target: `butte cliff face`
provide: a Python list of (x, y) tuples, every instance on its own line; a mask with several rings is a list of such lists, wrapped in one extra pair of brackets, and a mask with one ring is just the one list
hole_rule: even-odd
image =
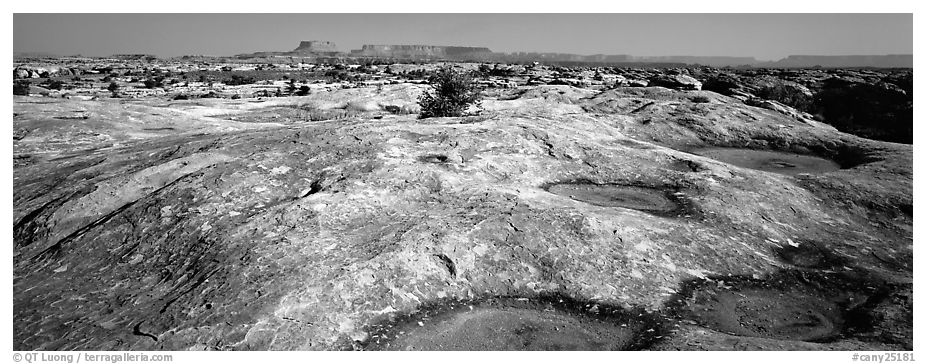
[(326, 41), (318, 41), (315, 40), (311, 41), (301, 41), (299, 46), (291, 52), (300, 53), (335, 53), (339, 52), (334, 42)]
[(482, 54), (492, 54), (490, 49), (483, 47), (436, 46), (430, 45), (364, 45), (361, 49), (352, 51), (350, 55), (357, 56), (382, 57), (407, 58), (456, 58), (465, 57)]

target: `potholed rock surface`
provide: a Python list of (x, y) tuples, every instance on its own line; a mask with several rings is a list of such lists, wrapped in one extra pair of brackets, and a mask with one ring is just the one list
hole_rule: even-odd
[[(707, 91), (677, 91), (659, 87), (621, 88), (600, 92), (565, 86), (542, 86), (510, 90), (484, 102), (481, 116), (416, 120), (415, 115), (384, 112), (386, 105), (412, 105), (421, 87), (395, 84), (382, 89), (338, 90), (262, 103), (245, 100), (175, 101), (72, 100), (14, 97), (14, 350), (327, 350), (360, 348), (371, 339), (375, 324), (401, 318), (440, 302), (557, 294), (575, 301), (643, 311), (659, 319), (660, 338), (642, 347), (617, 345), (604, 347), (653, 349), (890, 350), (912, 348), (912, 146), (864, 139)], [(822, 158), (840, 167), (781, 174), (730, 163), (695, 151), (723, 147)], [(315, 121), (283, 112), (311, 102), (314, 111), (347, 108), (351, 100), (365, 106), (340, 119)], [(767, 282), (802, 272), (823, 277), (790, 291)], [(571, 317), (533, 318), (536, 327), (559, 322), (573, 330), (592, 330)], [(488, 316), (516, 317), (509, 308), (474, 315), (477, 332)], [(581, 180), (586, 192), (558, 191), (548, 187)], [(852, 325), (854, 315), (864, 315), (867, 325)], [(876, 292), (860, 288), (867, 283), (885, 288)], [(605, 186), (632, 186), (616, 194)], [(820, 288), (819, 282), (854, 282)], [(676, 210), (681, 202), (686, 214), (659, 213)], [(705, 96), (709, 102), (691, 102), (693, 96)]]

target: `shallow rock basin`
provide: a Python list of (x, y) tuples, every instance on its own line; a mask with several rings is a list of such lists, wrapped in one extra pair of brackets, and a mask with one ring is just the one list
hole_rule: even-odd
[(555, 305), (509, 299), (477, 304), (463, 304), (431, 314), (421, 314), (403, 318), (395, 324), (385, 325), (388, 329), (375, 332), (367, 343), (366, 350), (463, 351), (568, 351), (631, 350), (639, 348), (654, 331), (652, 321), (641, 320), (639, 316), (610, 313), (595, 306), (588, 310), (581, 311), (565, 309)]
[(705, 148), (693, 150), (692, 153), (744, 168), (789, 175), (795, 175), (803, 173), (820, 174), (840, 170), (841, 166), (834, 161), (818, 157), (782, 152), (732, 148)]
[(553, 185), (548, 188), (548, 192), (591, 204), (606, 207), (619, 207), (644, 211), (661, 212), (668, 212), (678, 209), (678, 205), (667, 197), (663, 191), (655, 189), (635, 186), (613, 185), (602, 185), (587, 183), (570, 183)]
[(802, 242), (798, 245), (788, 245), (775, 250), (783, 261), (798, 268), (819, 269), (829, 270), (842, 268), (849, 263), (845, 258), (820, 247), (816, 244), (812, 242)]
[(686, 283), (679, 292), (685, 299), (674, 301), (681, 304), (680, 317), (696, 322), (700, 326), (733, 335), (793, 341), (816, 342), (830, 342), (852, 337), (865, 341), (880, 334), (873, 334), (883, 316), (873, 310), (883, 304), (889, 295), (902, 287), (886, 284), (882, 279), (869, 274), (850, 271), (842, 272), (813, 272), (801, 269), (782, 271), (764, 279), (759, 279), (742, 276), (716, 276), (701, 281), (697, 280)]
[(839, 334), (844, 322), (840, 308), (834, 303), (823, 298), (799, 293), (757, 289), (750, 289), (738, 291), (716, 291), (709, 293), (710, 298), (701, 297), (705, 300), (693, 307), (694, 316), (702, 323), (709, 327), (739, 335), (770, 338), (782, 340), (816, 341), (830, 338)]

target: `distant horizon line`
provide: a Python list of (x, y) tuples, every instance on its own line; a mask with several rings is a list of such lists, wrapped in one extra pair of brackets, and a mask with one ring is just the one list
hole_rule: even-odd
[[(213, 57), (233, 57), (246, 54), (261, 53), (284, 53), (293, 51), (255, 51), (247, 53), (227, 54), (183, 54), (172, 56), (166, 56), (150, 53), (135, 51), (115, 52), (110, 54), (100, 55), (86, 55), (81, 53), (71, 54), (61, 54), (43, 51), (21, 51), (13, 52), (14, 56), (21, 55), (35, 55), (65, 57), (88, 57), (95, 58), (122, 55), (143, 55), (154, 56), (158, 58), (174, 58), (188, 56)], [(550, 54), (563, 54), (585, 56), (620, 56), (643, 57), (700, 57), (704, 58), (713, 57), (740, 58), (750, 58), (762, 61), (774, 61), (777, 59), (760, 59), (755, 56), (716, 55), (703, 55), (681, 54), (638, 55), (627, 53), (594, 53), (590, 54), (574, 53), (558, 51), (492, 51), (492, 53), (509, 54), (523, 53)], [(822, 56), (845, 57), (890, 56), (913, 56), (913, 53), (896, 53), (862, 54), (858, 53), (850, 54), (805, 54), (790, 54), (776, 60), (780, 60), (795, 57), (805, 56), (818, 57)], [(367, 44), (370, 45), (398, 45), (444, 47), (469, 47), (478, 48), (474, 46), (459, 46), (416, 44)], [(336, 51), (339, 53), (349, 54), (349, 51)]]

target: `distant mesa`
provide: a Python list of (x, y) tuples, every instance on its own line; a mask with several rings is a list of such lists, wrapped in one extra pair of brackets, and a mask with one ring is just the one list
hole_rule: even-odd
[(310, 40), (312, 41), (301, 41), (298, 47), (291, 51), (286, 52), (274, 51), (264, 51), (237, 55), (234, 57), (241, 58), (277, 57), (342, 57), (347, 55), (338, 50), (336, 44), (330, 41)]
[(753, 57), (710, 56), (648, 56), (646, 57), (632, 57), (629, 61), (645, 63), (676, 63), (708, 65), (718, 67), (753, 65), (760, 62)]
[(311, 53), (315, 54), (334, 53), (339, 53), (339, 52), (334, 42), (326, 41), (320, 41), (315, 40), (311, 41), (301, 41), (298, 47), (291, 52), (298, 53)]
[(113, 54), (110, 58), (114, 59), (123, 60), (153, 60), (157, 59), (157, 56), (149, 54)]
[(634, 56), (625, 54), (609, 55), (605, 54), (585, 55), (566, 53), (544, 52), (494, 52), (486, 47), (423, 45), (369, 44), (345, 53), (338, 50), (334, 42), (317, 40), (301, 41), (298, 47), (291, 51), (280, 52), (276, 51), (239, 54), (237, 58), (286, 57), (357, 59), (376, 58), (403, 60), (437, 60), (515, 63), (545, 62), (565, 65), (572, 64), (591, 64), (599, 66), (631, 67), (635, 66), (658, 67), (682, 67), (695, 65), (722, 67), (810, 68), (814, 67), (835, 68), (868, 67), (883, 68), (912, 68), (912, 55), (878, 55), (834, 56), (793, 55), (777, 61), (760, 61), (752, 57), (712, 56)]
[(802, 67), (802, 68), (818, 66), (828, 68), (851, 67), (869, 67), (892, 68), (913, 68), (913, 58), (912, 54), (896, 54), (894, 55), (856, 55), (834, 56), (810, 55), (792, 55), (778, 61), (762, 65), (770, 67), (781, 67), (785, 68), (794, 67)]
[(361, 49), (351, 51), (351, 56), (370, 57), (386, 57), (409, 58), (448, 58), (455, 59), (490, 55), (494, 52), (485, 47), (440, 46), (426, 45), (363, 45)]

